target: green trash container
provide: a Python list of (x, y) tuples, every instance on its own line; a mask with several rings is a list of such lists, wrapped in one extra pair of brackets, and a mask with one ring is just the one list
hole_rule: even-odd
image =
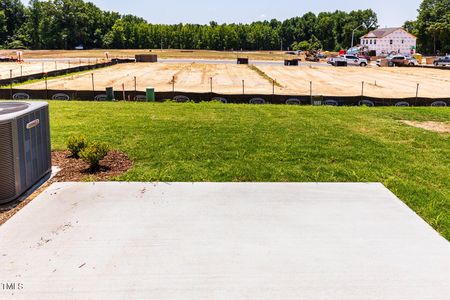
[(147, 88), (146, 91), (146, 98), (147, 102), (155, 102), (155, 89), (153, 88)]
[(113, 87), (107, 87), (106, 90), (107, 100), (110, 101), (115, 101), (115, 99)]

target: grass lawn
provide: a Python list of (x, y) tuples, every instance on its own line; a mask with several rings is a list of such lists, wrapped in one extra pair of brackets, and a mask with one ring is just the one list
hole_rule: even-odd
[(67, 138), (74, 134), (84, 134), (90, 138), (107, 142), (114, 148), (128, 153), (135, 163), (134, 168), (118, 180), (135, 181), (198, 181), (227, 182), (246, 181), (269, 182), (382, 182), (392, 191), (450, 241), (450, 135), (431, 132), (405, 125), (398, 120), (437, 121), (450, 122), (450, 108), (415, 108), (307, 107), (204, 104), (171, 104), (80, 102), (51, 102), (52, 141), (54, 149), (64, 150)]

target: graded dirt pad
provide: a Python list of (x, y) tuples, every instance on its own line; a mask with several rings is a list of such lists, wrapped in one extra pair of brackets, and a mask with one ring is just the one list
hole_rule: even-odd
[(0, 63), (0, 79), (10, 79), (10, 70), (13, 70), (12, 77), (20, 77), (22, 73), (22, 75), (28, 75), (35, 74), (57, 70), (60, 70), (87, 64), (84, 62), (74, 62), (59, 61), (55, 62), (24, 62), (20, 63), (12, 62)]
[[(201, 50), (182, 50), (176, 49), (166, 50), (154, 49), (150, 53), (148, 49), (96, 49), (92, 50), (27, 50), (23, 51), (23, 57), (26, 59), (41, 59), (64, 58), (105, 58), (105, 54), (107, 51), (110, 57), (133, 57), (137, 54), (157, 54), (160, 59), (172, 59), (176, 58), (187, 59), (231, 59), (235, 60), (238, 57), (243, 57), (248, 58), (251, 60), (276, 60), (280, 61), (287, 57), (292, 57), (285, 55), (284, 51), (248, 51), (243, 52), (239, 51), (223, 51)], [(0, 55), (11, 56), (15, 52), (9, 51), (0, 51)]]
[[(417, 82), (420, 84), (418, 97), (443, 98), (450, 97), (450, 71), (433, 69), (409, 68), (398, 68), (356, 67), (338, 68), (327, 66), (307, 66), (291, 67), (267, 65), (258, 65), (259, 69), (268, 76), (264, 77), (245, 65), (215, 64), (187, 63), (136, 63), (132, 64), (124, 64), (94, 71), (95, 90), (103, 90), (107, 87), (112, 86), (117, 90), (121, 90), (124, 83), (126, 90), (134, 90), (134, 77), (136, 77), (138, 91), (144, 91), (148, 87), (153, 87), (158, 91), (172, 91), (172, 78), (175, 78), (175, 90), (187, 92), (210, 92), (210, 77), (213, 82), (213, 92), (227, 94), (242, 94), (242, 80), (245, 80), (245, 93), (272, 94), (272, 86), (271, 79), (275, 80), (282, 86), (274, 88), (277, 94), (298, 95), (310, 95), (310, 82), (312, 82), (314, 95), (342, 96), (359, 96), (362, 92), (362, 82), (364, 81), (364, 96), (393, 98), (416, 97)], [(50, 80), (48, 84), (49, 89), (72, 90), (92, 90), (91, 72)], [(44, 81), (22, 86), (25, 89), (45, 89)]]
[(449, 133), (450, 135), (450, 125), (449, 123), (437, 122), (430, 121), (426, 122), (408, 121), (401, 121), (404, 123), (410, 126), (411, 126), (423, 129), (430, 131), (441, 133)]
[[(265, 79), (245, 65), (236, 65), (220, 64), (216, 65), (192, 63), (135, 63), (118, 65), (94, 71), (94, 82), (96, 90), (105, 90), (106, 87), (114, 87), (114, 89), (120, 91), (123, 83), (126, 90), (134, 90), (134, 79), (136, 76), (137, 88), (138, 91), (144, 91), (148, 87), (153, 87), (158, 91), (172, 91), (172, 80), (175, 79), (175, 90), (189, 92), (210, 92), (210, 78), (213, 78), (213, 91), (219, 93), (237, 94), (242, 93), (242, 80), (245, 80), (245, 93), (269, 93), (271, 90), (271, 84)], [(48, 80), (48, 89), (75, 90), (92, 90), (92, 81), (91, 72), (50, 80)], [(21, 86), (25, 89), (42, 89), (46, 87), (44, 81)]]
[(419, 97), (428, 97), (433, 98), (446, 97), (450, 97), (450, 71), (445, 70), (413, 68), (403, 68), (353, 67), (341, 68), (322, 66), (316, 66), (310, 67), (306, 66), (292, 67), (261, 65), (257, 67), (272, 78), (277, 80), (284, 88), (277, 88), (276, 92), (282, 94), (298, 94), (309, 95), (310, 91), (310, 83), (312, 80), (313, 86), (313, 94), (318, 95), (345, 96), (358, 96), (362, 94), (362, 82), (364, 82), (364, 96), (395, 98), (412, 97), (416, 96), (417, 83), (419, 83)]

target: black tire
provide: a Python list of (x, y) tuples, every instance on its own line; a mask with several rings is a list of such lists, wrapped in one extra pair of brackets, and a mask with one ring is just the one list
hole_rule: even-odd
[(367, 65), (368, 64), (363, 62), (361, 63), (360, 64), (361, 67), (366, 67)]

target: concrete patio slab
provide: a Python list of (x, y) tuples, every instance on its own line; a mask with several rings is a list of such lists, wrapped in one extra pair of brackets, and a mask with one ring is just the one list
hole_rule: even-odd
[(161, 299), (165, 300), (216, 299), (224, 300), (255, 299), (311, 300), (318, 299), (419, 299), (450, 300), (450, 244), (390, 192), (380, 184), (281, 184), (95, 183), (61, 183), (53, 185), (0, 229), (0, 298), (27, 299)]

